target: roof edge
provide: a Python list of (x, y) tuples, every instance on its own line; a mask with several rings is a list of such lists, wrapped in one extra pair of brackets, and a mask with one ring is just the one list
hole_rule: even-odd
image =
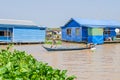
[(38, 26), (32, 21), (26, 20), (22, 20), (10, 19), (0, 19), (0, 24), (6, 24), (19, 25), (29, 25)]

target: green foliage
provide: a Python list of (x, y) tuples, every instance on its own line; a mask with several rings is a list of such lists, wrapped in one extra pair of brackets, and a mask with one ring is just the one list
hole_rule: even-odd
[(52, 44), (52, 40), (47, 40), (46, 39), (45, 44)]
[[(45, 44), (50, 44), (51, 45), (52, 44), (52, 40), (47, 40), (46, 39)], [(59, 45), (63, 44), (62, 43), (62, 41), (60, 40), (56, 40), (56, 44)]]
[(0, 50), (0, 80), (73, 80), (77, 77), (73, 76), (68, 76), (66, 75), (67, 71), (68, 70), (64, 70), (54, 69), (46, 63), (40, 62), (38, 62), (35, 58), (34, 60), (33, 56), (27, 54), (23, 51), (14, 50), (13, 52), (9, 51), (9, 49), (11, 45), (6, 48), (8, 49), (4, 49)]

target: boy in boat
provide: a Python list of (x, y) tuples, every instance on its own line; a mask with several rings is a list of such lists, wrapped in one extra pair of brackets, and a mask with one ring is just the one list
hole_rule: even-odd
[(52, 43), (51, 47), (52, 49), (55, 44), (55, 49), (57, 45), (56, 44), (56, 40), (54, 36), (52, 39)]
[(87, 43), (87, 48), (89, 48), (90, 49), (95, 47), (95, 44), (91, 43), (89, 43), (88, 45)]
[(88, 45), (87, 43), (87, 48), (88, 48), (93, 52), (97, 49), (95, 48), (96, 44), (90, 43)]

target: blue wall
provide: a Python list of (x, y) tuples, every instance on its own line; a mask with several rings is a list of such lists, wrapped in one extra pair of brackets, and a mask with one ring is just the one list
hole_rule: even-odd
[(42, 28), (42, 30), (39, 28), (29, 28), (23, 27), (25, 28), (17, 27), (13, 29), (14, 34), (13, 35), (13, 42), (44, 42), (45, 40), (45, 36), (46, 32), (44, 28), (44, 31)]
[(6, 37), (0, 36), (0, 41), (3, 42), (11, 42), (11, 37)]
[(104, 43), (103, 36), (88, 36), (88, 43), (101, 44), (103, 44)]
[(61, 31), (61, 36), (62, 40), (66, 40), (65, 41), (67, 40), (66, 36), (67, 36), (66, 32), (66, 28), (62, 28)]
[[(81, 27), (70, 27), (72, 31), (71, 30), (71, 35), (67, 35), (66, 33), (66, 39), (69, 41), (71, 41), (80, 42), (82, 39), (81, 31), (82, 33), (81, 29), (80, 29), (79, 33), (80, 31), (80, 35), (76, 35), (75, 29), (78, 28), (79, 28)], [(67, 28), (66, 27), (66, 29), (67, 29)]]
[[(12, 38), (12, 35), (11, 37), (7, 36), (0, 36), (0, 41), (5, 42), (11, 42)], [(11, 29), (13, 28), (5, 27), (2, 25), (0, 25), (0, 31), (10, 31), (12, 33), (13, 30)]]
[(5, 42), (45, 42), (46, 32), (46, 28), (34, 26), (19, 25), (7, 25), (9, 24), (5, 25), (6, 24), (2, 25), (4, 24), (0, 24), (0, 30), (5, 31), (3, 30), (7, 31), (8, 30), (12, 32), (12, 36), (10, 37), (4, 36), (0, 36), (0, 41)]
[(88, 28), (84, 26), (82, 28), (82, 41), (83, 41), (87, 42), (88, 40)]
[[(67, 28), (62, 28), (62, 40), (69, 41), (73, 41), (78, 42), (82, 41), (82, 31), (80, 27), (65, 27)], [(81, 35), (76, 35), (76, 31), (75, 33), (76, 28), (80, 28), (80, 32), (79, 30), (80, 34)], [(70, 28), (71, 30), (71, 35), (67, 35), (67, 29)]]
[[(82, 41), (82, 28), (81, 30), (80, 25), (73, 20), (69, 20), (71, 21), (69, 22), (63, 27), (62, 27), (61, 31), (62, 29), (62, 40), (69, 41), (73, 41), (78, 42)], [(75, 33), (76, 28), (80, 28), (80, 35), (76, 35), (76, 31)], [(67, 29), (70, 28), (71, 30), (71, 35), (67, 35)]]
[(73, 20), (71, 20), (63, 27), (76, 27), (81, 26)]
[[(108, 35), (109, 34), (104, 34), (104, 39), (108, 38), (109, 37), (113, 38), (114, 37), (116, 36), (115, 28), (109, 28), (110, 30), (110, 34)], [(107, 29), (106, 27), (105, 29)]]

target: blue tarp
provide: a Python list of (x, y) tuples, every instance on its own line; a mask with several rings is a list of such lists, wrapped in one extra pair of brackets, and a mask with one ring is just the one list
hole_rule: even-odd
[(103, 38), (103, 36), (88, 36), (88, 43), (101, 44), (103, 44), (104, 43)]

